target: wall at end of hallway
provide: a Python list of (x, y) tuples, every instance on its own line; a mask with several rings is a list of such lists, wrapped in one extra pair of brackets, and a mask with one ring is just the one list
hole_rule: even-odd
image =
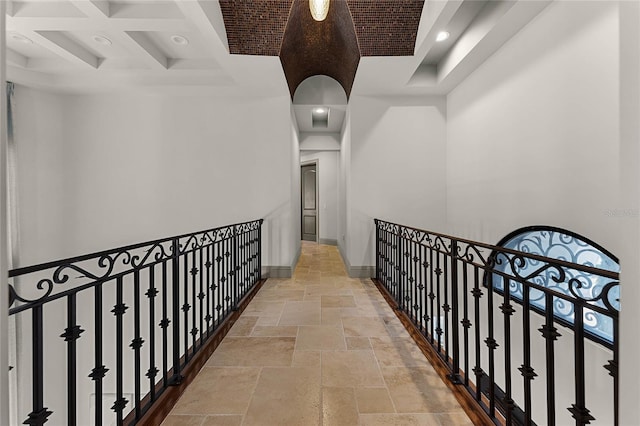
[(319, 212), (319, 233), (318, 238), (321, 240), (329, 240), (337, 242), (338, 229), (338, 171), (339, 151), (302, 151), (300, 157), (300, 162), (317, 161), (318, 166)]

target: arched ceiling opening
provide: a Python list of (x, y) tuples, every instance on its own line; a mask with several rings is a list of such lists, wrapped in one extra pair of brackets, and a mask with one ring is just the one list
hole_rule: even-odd
[(340, 83), (349, 98), (360, 59), (364, 56), (410, 56), (414, 54), (416, 37), (424, 0), (330, 0), (329, 12), (325, 21), (317, 22), (312, 18), (308, 0), (220, 0), (221, 7), (231, 54), (280, 56), (281, 61), (292, 99), (297, 88), (306, 78), (316, 75), (330, 76)]

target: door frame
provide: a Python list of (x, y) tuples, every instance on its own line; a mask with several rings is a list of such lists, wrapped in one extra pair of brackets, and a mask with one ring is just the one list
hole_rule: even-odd
[(319, 234), (320, 214), (319, 194), (320, 190), (319, 173), (319, 161), (320, 160), (316, 159), (300, 162), (300, 173), (301, 177), (300, 182), (300, 200), (301, 202), (299, 212), (300, 210), (300, 219), (299, 223), (300, 229), (300, 238), (302, 241), (303, 228), (302, 230), (303, 212), (303, 188), (302, 167), (304, 166), (315, 165), (316, 175), (316, 244), (319, 244), (320, 238)]

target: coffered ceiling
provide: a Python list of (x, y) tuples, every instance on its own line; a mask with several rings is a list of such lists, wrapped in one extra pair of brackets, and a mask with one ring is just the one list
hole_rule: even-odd
[[(256, 96), (291, 96), (279, 55), (292, 0), (1, 0), (7, 3), (6, 27), (8, 78), (20, 84), (60, 91), (83, 92), (122, 90), (160, 90), (178, 93)], [(347, 5), (351, 15), (360, 57), (351, 89), (351, 95), (413, 96), (417, 95), (446, 94), (546, 6), (550, 0), (333, 0)], [(436, 42), (436, 34), (445, 29), (452, 35), (445, 43)]]

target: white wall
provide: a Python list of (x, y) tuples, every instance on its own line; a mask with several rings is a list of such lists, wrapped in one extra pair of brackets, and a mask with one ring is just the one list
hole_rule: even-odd
[[(454, 235), (495, 244), (507, 233), (524, 226), (542, 224), (565, 228), (583, 235), (599, 243), (620, 257), (623, 274), (622, 286), (636, 286), (636, 281), (624, 281), (625, 258), (637, 263), (637, 250), (632, 253), (624, 240), (638, 236), (637, 173), (634, 177), (632, 196), (621, 197), (621, 189), (625, 184), (622, 177), (626, 169), (620, 132), (621, 114), (619, 11), (616, 2), (554, 2), (453, 91), (447, 98), (447, 230)], [(601, 405), (610, 404), (611, 380), (605, 380), (589, 387), (588, 407), (603, 424), (609, 424)], [(563, 399), (557, 410), (559, 425), (570, 421), (570, 414), (564, 408), (573, 398), (573, 379), (565, 381), (558, 379), (558, 397)], [(606, 376), (600, 360), (587, 366), (589, 381), (597, 373)], [(570, 353), (570, 342), (559, 343), (559, 353)], [(625, 365), (619, 371), (636, 371), (630, 362)], [(573, 369), (573, 364), (563, 365), (558, 374)], [(635, 303), (627, 304), (623, 293), (623, 309)], [(569, 350), (562, 350), (562, 344), (568, 344)], [(594, 394), (594, 389), (600, 389), (603, 394)]]
[(350, 182), (348, 235), (349, 241), (348, 257), (351, 267), (370, 267), (375, 265), (374, 226), (373, 219), (377, 218), (428, 229), (442, 229), (445, 222), (445, 140), (446, 136), (445, 101), (442, 97), (407, 99), (366, 97), (352, 96), (350, 114)]
[(342, 138), (340, 144), (339, 164), (338, 187), (338, 222), (337, 226), (338, 246), (344, 261), (348, 262), (347, 256), (349, 244), (347, 237), (348, 231), (348, 223), (350, 216), (349, 201), (350, 189), (350, 162), (351, 140), (351, 126), (350, 121), (351, 109), (348, 105), (342, 131)]
[[(0, 7), (0, 49), (0, 82), (3, 86), (0, 90), (0, 99), (2, 103), (0, 107), (0, 127), (2, 131), (0, 135), (0, 209), (3, 213), (3, 218), (0, 222), (0, 271), (0, 277), (7, 277), (8, 247), (5, 243), (7, 239), (7, 225), (4, 214), (7, 210), (7, 178), (6, 167), (7, 143), (5, 130), (7, 113), (5, 100), (6, 94), (6, 88), (5, 84), (6, 78), (6, 34), (4, 30), (5, 24), (6, 2), (1, 2)], [(0, 296), (0, 424), (9, 424), (8, 352), (8, 314), (7, 310), (8, 304), (8, 293), (4, 290)]]
[(301, 243), (301, 198), (300, 193), (301, 189), (300, 156), (300, 144), (298, 135), (299, 133), (296, 122), (294, 109), (291, 106), (291, 163), (290, 167), (291, 173), (291, 209), (292, 225), (293, 229), (291, 235), (291, 243), (294, 255), (291, 263), (292, 273), (300, 253)]
[(300, 162), (303, 163), (311, 161), (317, 161), (317, 169), (319, 196), (319, 238), (320, 242), (337, 244), (338, 228), (338, 175), (339, 151), (301, 151)]
[(289, 266), (294, 258), (293, 223), (291, 162), (295, 160), (291, 147), (290, 108), (288, 98), (247, 99), (126, 94), (77, 96), (48, 93), (18, 86), (16, 90), (16, 138), (18, 145), (22, 242), (21, 264), (26, 265), (86, 253), (132, 243), (264, 217), (265, 265)]
[(551, 5), (449, 95), (447, 115), (447, 209), (449, 229), (453, 234), (494, 243), (511, 231), (526, 225), (545, 224), (571, 229), (596, 241), (615, 252), (617, 221), (607, 217), (605, 212), (619, 207), (619, 107), (618, 86), (619, 62), (617, 10), (614, 4), (603, 2), (559, 2)]
[(330, 151), (328, 150), (336, 151), (340, 151), (340, 134), (313, 134), (303, 133), (299, 136), (301, 140), (300, 145), (300, 150), (314, 150), (323, 151), (321, 150)]

